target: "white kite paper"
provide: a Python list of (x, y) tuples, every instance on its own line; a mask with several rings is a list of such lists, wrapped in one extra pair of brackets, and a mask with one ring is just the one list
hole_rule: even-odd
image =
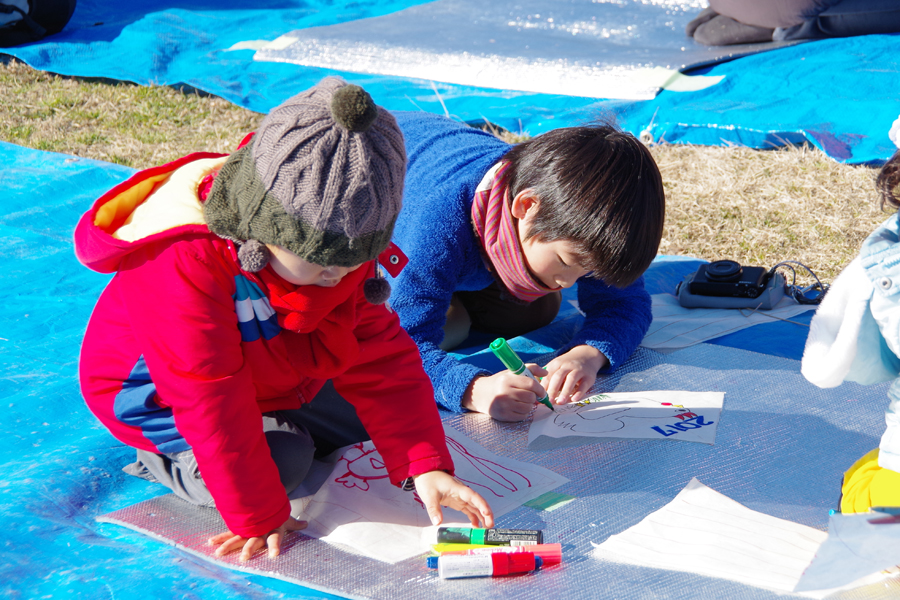
[(594, 395), (575, 403), (555, 407), (555, 412), (542, 405), (537, 406), (529, 433), (529, 446), (554, 447), (552, 440), (538, 440), (538, 438), (586, 438), (577, 442), (586, 443), (616, 439), (665, 439), (713, 444), (725, 394), (717, 392), (661, 391), (619, 392)]
[[(792, 592), (802, 574), (827, 536), (826, 532), (754, 511), (709, 488), (694, 478), (669, 504), (649, 515), (636, 525), (595, 545), (593, 556), (600, 559), (661, 569), (681, 571), (726, 579), (783, 593)], [(807, 594), (813, 598), (828, 595), (824, 592)]]
[[(395, 563), (428, 551), (430, 542), (422, 536), (432, 524), (416, 492), (403, 491), (390, 483), (387, 471), (372, 442), (368, 441), (344, 448), (328, 479), (313, 497), (293, 502), (305, 506), (298, 518), (310, 522), (304, 534), (346, 546), (359, 553), (389, 563)], [(568, 481), (565, 477), (544, 468), (493, 454), (450, 426), (445, 425), (445, 436), (456, 469), (456, 477), (482, 495), (490, 505), (496, 518)], [(444, 524), (468, 524), (468, 518), (460, 512), (444, 508)]]

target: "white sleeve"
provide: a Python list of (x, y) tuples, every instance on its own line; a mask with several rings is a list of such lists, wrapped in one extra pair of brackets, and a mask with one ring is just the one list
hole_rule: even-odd
[(853, 260), (835, 280), (813, 318), (801, 365), (801, 373), (812, 383), (822, 388), (836, 387), (846, 380), (869, 384), (890, 380), (897, 377), (896, 357), (886, 355), (889, 351), (883, 341), (877, 325), (870, 311), (870, 302), (873, 292), (872, 284), (866, 276), (859, 258)]

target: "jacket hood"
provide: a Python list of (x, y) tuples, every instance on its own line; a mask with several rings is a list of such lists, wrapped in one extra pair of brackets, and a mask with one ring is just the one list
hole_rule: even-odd
[(74, 235), (76, 257), (88, 268), (103, 273), (115, 272), (123, 258), (136, 249), (148, 244), (187, 233), (208, 233), (197, 189), (206, 176), (218, 170), (227, 159), (228, 155), (212, 153), (193, 153), (170, 163), (138, 172), (100, 197), (80, 219)]

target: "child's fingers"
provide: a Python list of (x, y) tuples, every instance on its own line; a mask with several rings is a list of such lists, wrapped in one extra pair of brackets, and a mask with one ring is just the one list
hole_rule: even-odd
[(484, 523), (486, 527), (493, 527), (493, 512), (486, 500), (479, 494), (467, 486), (465, 494), (466, 502), (477, 510), (478, 518), (475, 519)]
[(569, 371), (557, 370), (546, 380), (546, 391), (551, 400), (556, 401), (559, 397), (565, 379)]
[(571, 401), (571, 398), (578, 389), (580, 378), (577, 372), (572, 371), (568, 373), (564, 380), (558, 395), (558, 400), (564, 403)]
[(417, 488), (420, 497), (425, 507), (431, 521), (433, 525), (439, 525), (442, 521), (442, 510), (440, 504), (439, 494), (434, 490), (429, 487), (425, 490)]
[(265, 545), (265, 539), (258, 537), (254, 537), (247, 540), (243, 547), (239, 559), (242, 562), (248, 562), (256, 552)]
[(266, 539), (266, 543), (269, 558), (276, 558), (280, 553), (280, 548), (283, 537), (283, 534), (281, 528), (279, 528), (269, 534)]
[(241, 545), (244, 543), (245, 539), (237, 535), (233, 535), (230, 538), (220, 543), (214, 554), (219, 557), (223, 556), (233, 551), (240, 549)]
[(468, 505), (464, 505), (456, 508), (458, 510), (467, 516), (469, 520), (471, 525), (476, 528), (480, 526), (481, 520), (480, 515), (478, 511)]
[(526, 366), (532, 374), (538, 377), (544, 377), (548, 375), (548, 370), (540, 366), (535, 363), (527, 363)]
[(219, 545), (236, 536), (231, 531), (226, 531), (226, 532), (218, 534), (212, 537), (208, 541), (208, 545)]

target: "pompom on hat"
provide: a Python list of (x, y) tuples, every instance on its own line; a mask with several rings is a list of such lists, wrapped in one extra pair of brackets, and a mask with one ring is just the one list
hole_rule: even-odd
[[(242, 269), (253, 272), (264, 269), (270, 257), (265, 244), (280, 245), (308, 262), (324, 266), (355, 266), (374, 259), (388, 246), (401, 207), (406, 158), (402, 134), (392, 114), (377, 106), (365, 89), (331, 76), (273, 109), (257, 130), (251, 142), (231, 155), (220, 171), (204, 204), (204, 216), (211, 232), (241, 244), (238, 254)], [(391, 291), (380, 282), (367, 283), (364, 289), (374, 292), (370, 301), (385, 300)]]

